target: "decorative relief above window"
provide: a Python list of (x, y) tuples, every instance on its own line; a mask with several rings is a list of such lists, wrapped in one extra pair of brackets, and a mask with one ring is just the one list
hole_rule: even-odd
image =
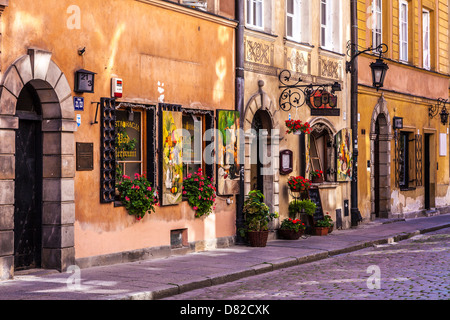
[(310, 74), (311, 61), (311, 57), (310, 53), (301, 51), (293, 48), (285, 48), (285, 67), (289, 70), (298, 73), (306, 74)]
[(259, 39), (247, 37), (244, 37), (245, 51), (245, 62), (244, 62), (246, 70), (276, 76), (277, 74), (277, 69), (273, 67), (274, 55), (274, 44), (270, 42)]
[(319, 70), (320, 76), (328, 78), (339, 79), (341, 79), (342, 75), (342, 62), (338, 60), (335, 60), (323, 57), (319, 57)]

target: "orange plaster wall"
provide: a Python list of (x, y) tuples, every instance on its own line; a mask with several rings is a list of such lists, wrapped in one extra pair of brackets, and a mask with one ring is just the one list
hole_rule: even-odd
[[(67, 0), (49, 1), (22, 0), (10, 2), (2, 17), (3, 45), (1, 58), (2, 72), (15, 60), (26, 53), (29, 47), (36, 47), (52, 52), (52, 59), (65, 74), (72, 88), (76, 69), (83, 68), (97, 73), (95, 81), (95, 93), (79, 95), (85, 97), (85, 110), (77, 113), (81, 115), (82, 123), (75, 135), (75, 142), (94, 142), (94, 171), (76, 171), (75, 182), (75, 202), (76, 206), (75, 239), (76, 258), (170, 244), (170, 229), (188, 228), (188, 242), (235, 235), (235, 206), (225, 204), (225, 198), (218, 198), (216, 211), (207, 218), (195, 219), (193, 212), (185, 202), (180, 205), (157, 209), (155, 213), (138, 222), (122, 208), (115, 207), (111, 204), (100, 204), (99, 198), (100, 168), (100, 124), (90, 125), (95, 116), (95, 103), (102, 97), (110, 96), (110, 77), (122, 77), (124, 84), (124, 98), (120, 101), (154, 104), (158, 104), (158, 81), (164, 89), (165, 102), (207, 109), (234, 109), (234, 28), (131, 0), (102, 1)], [(66, 24), (73, 14), (68, 8), (73, 5), (80, 7), (81, 29), (69, 29)], [(76, 51), (86, 46), (86, 53), (81, 58)]]
[[(384, 61), (389, 65), (386, 76), (383, 89), (392, 90), (401, 93), (411, 94), (416, 96), (434, 99), (445, 98), (445, 95), (448, 90), (448, 77), (416, 68), (411, 67), (388, 61)], [(372, 86), (372, 75), (370, 67), (370, 63), (375, 61), (364, 56), (360, 56), (358, 59), (358, 83)]]

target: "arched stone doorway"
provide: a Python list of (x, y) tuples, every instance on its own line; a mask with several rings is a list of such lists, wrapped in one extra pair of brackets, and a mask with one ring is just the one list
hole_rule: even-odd
[[(35, 148), (32, 155), (41, 171), (35, 185), (41, 188), (35, 195), (41, 198), (39, 207), (41, 228), (40, 253), (40, 266), (44, 268), (62, 270), (75, 263), (74, 238), (73, 226), (75, 218), (74, 187), (75, 165), (75, 153), (74, 132), (77, 128), (74, 118), (72, 91), (64, 74), (51, 59), (52, 53), (42, 50), (30, 49), (27, 54), (16, 60), (5, 72), (0, 84), (0, 167), (4, 169), (0, 175), (0, 210), (3, 218), (0, 224), (0, 231), (6, 231), (7, 237), (3, 237), (0, 255), (0, 279), (8, 279), (14, 276), (14, 249), (16, 205), (20, 194), (20, 186), (16, 189), (16, 166), (24, 159), (16, 159), (16, 147), (21, 148), (16, 143), (25, 140), (17, 135), (26, 132), (26, 118), (30, 116), (40, 124), (35, 126), (35, 141), (42, 141), (42, 147)], [(33, 97), (34, 110), (25, 110), (24, 101)]]
[[(244, 186), (244, 194), (247, 195), (254, 187), (258, 188), (258, 176), (260, 180), (259, 184), (263, 186), (263, 193), (265, 196), (265, 202), (273, 212), (279, 212), (279, 151), (280, 129), (279, 127), (280, 123), (279, 112), (272, 100), (263, 90), (264, 83), (261, 79), (258, 83), (259, 89), (257, 93), (253, 94), (246, 104), (244, 119), (245, 145)], [(258, 146), (253, 143), (257, 141), (258, 136), (262, 136), (267, 143), (268, 149), (261, 152), (267, 156), (266, 159), (259, 159), (259, 169), (257, 155)], [(262, 174), (257, 172), (258, 169), (265, 172)]]
[(371, 173), (370, 177), (371, 183), (371, 213), (377, 218), (387, 218), (391, 216), (391, 185), (390, 181), (391, 145), (392, 134), (391, 123), (386, 101), (382, 95), (373, 111), (371, 122), (370, 144), (371, 152)]

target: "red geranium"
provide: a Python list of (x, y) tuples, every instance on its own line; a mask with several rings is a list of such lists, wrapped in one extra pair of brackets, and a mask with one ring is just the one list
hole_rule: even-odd
[(287, 120), (285, 121), (286, 127), (289, 129), (285, 132), (288, 133), (294, 133), (300, 131), (305, 133), (308, 134), (312, 131), (308, 122), (302, 123), (302, 121), (300, 120)]
[(294, 177), (290, 177), (288, 180), (288, 184), (289, 188), (293, 191), (304, 191), (308, 189), (309, 189), (311, 182), (310, 180), (305, 178), (302, 176), (296, 176)]

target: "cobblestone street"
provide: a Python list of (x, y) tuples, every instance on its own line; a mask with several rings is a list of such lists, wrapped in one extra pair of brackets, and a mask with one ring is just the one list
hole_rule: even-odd
[(317, 300), (367, 300), (371, 299), (386, 300), (420, 299), (431, 300), (448, 300), (450, 296), (450, 228), (416, 236), (398, 243), (386, 244), (341, 255), (322, 260), (243, 279), (225, 284), (192, 291), (170, 297), (164, 300), (246, 300), (253, 299), (276, 300), (298, 300), (302, 299)]

